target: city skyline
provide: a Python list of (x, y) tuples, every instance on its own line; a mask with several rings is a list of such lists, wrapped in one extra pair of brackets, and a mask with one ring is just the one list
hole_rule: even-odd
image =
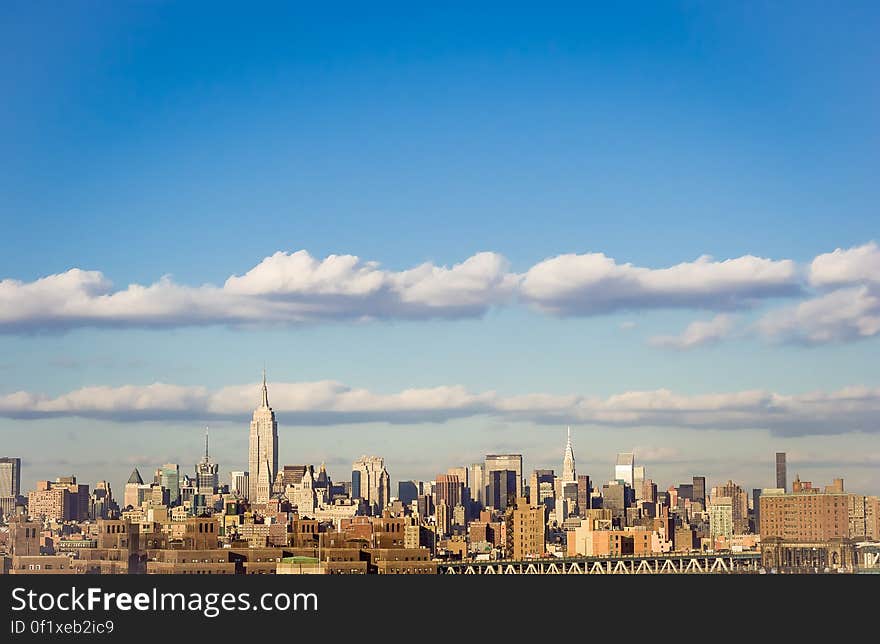
[[(268, 383), (264, 367), (262, 382), (260, 386), (260, 403), (255, 407), (249, 432), (248, 463), (249, 469), (243, 470), (236, 468), (237, 462), (227, 465), (209, 457), (208, 446), (209, 428), (205, 428), (204, 457), (193, 466), (193, 481), (202, 480), (202, 470), (210, 476), (215, 488), (221, 479), (232, 488), (236, 475), (249, 475), (251, 471), (259, 471), (253, 464), (260, 463), (265, 472), (257, 477), (250, 477), (250, 483), (246, 497), (265, 503), (271, 494), (272, 485), (282, 465), (293, 465), (294, 461), (286, 462), (279, 459), (280, 441), (274, 409), (269, 405)], [(519, 460), (517, 480), (522, 479), (522, 490), (528, 485), (528, 473), (535, 471), (554, 471), (561, 482), (575, 482), (577, 478), (574, 470), (575, 464), (579, 459), (575, 457), (570, 424), (566, 429), (566, 440), (562, 456), (555, 465), (552, 461), (537, 463), (527, 468), (524, 463), (528, 463), (522, 453), (503, 455), (487, 452), (478, 462), (488, 465), (489, 459), (500, 459), (504, 462), (513, 455)], [(588, 473), (591, 480), (595, 482), (622, 480), (632, 487), (635, 470), (641, 470), (641, 480), (645, 478), (646, 461), (639, 459), (638, 451), (631, 448), (629, 452), (617, 452), (615, 461), (606, 463), (596, 458), (583, 461), (594, 466)], [(786, 471), (787, 453), (776, 451), (772, 465), (772, 476), (768, 476), (766, 484), (746, 482), (745, 488), (760, 489), (787, 488)], [(666, 481), (652, 477), (653, 482), (661, 488), (678, 486), (693, 475), (693, 470), (686, 470), (686, 464), (681, 464), (679, 476)], [(427, 476), (404, 476), (394, 477), (389, 473), (389, 490), (396, 490), (396, 483), (411, 481), (434, 481), (434, 474)], [(434, 469), (434, 473), (458, 469), (467, 470), (472, 466), (472, 461), (464, 463), (454, 462), (439, 465)], [(702, 472), (703, 489), (707, 481), (724, 480), (742, 480), (728, 473), (717, 477), (711, 472)], [(266, 456), (265, 449), (259, 448), (260, 436), (265, 432), (269, 432), (271, 456)], [(176, 478), (180, 476), (179, 463), (184, 461), (172, 459), (162, 466), (156, 465), (156, 471), (160, 473), (171, 464), (178, 467)], [(137, 474), (139, 468), (151, 471), (153, 464), (141, 463), (135, 465), (128, 482)], [(330, 459), (331, 465), (342, 466), (346, 459), (336, 456)], [(347, 459), (354, 469), (359, 468), (358, 464), (364, 457)], [(606, 480), (599, 472), (604, 464), (608, 466), (609, 475)], [(315, 459), (306, 458), (295, 462), (314, 466)], [(812, 471), (807, 463), (801, 463), (807, 467), (803, 470), (804, 478), (809, 478)], [(29, 480), (26, 475), (20, 489), (26, 491)], [(325, 457), (320, 460), (322, 471), (328, 462)], [(19, 464), (15, 476), (20, 477), (22, 468)], [(802, 471), (795, 468), (795, 476), (800, 478)], [(102, 476), (99, 480), (112, 481), (112, 477)], [(653, 465), (649, 452), (647, 464)], [(76, 472), (68, 472), (67, 474), (77, 476)], [(391, 498), (396, 498), (395, 494), (389, 492)], [(871, 489), (862, 492), (872, 493)], [(19, 463), (21, 457), (15, 457)], [(41, 480), (47, 477), (37, 477)], [(188, 475), (184, 469), (183, 474)]]
[(818, 2), (751, 7), (660, 3), (636, 11), (611, 6), (497, 7), (276, 7), (259, 15), (205, 10), (196, 3), (47, 8), (20, 3), (2, 8), (0, 36), (16, 54), (0, 61), (0, 196), (0, 431), (2, 452), (22, 459), (22, 488), (74, 472), (82, 481), (124, 483), (131, 472), (177, 462), (188, 469), (202, 457), (202, 427), (211, 426), (211, 456), (223, 476), (251, 467), (244, 456), (262, 367), (270, 373), (280, 452), (268, 458), (270, 474), (286, 463), (323, 462), (337, 473), (363, 454), (381, 454), (393, 479), (422, 479), (493, 453), (522, 453), (526, 469), (559, 468), (556, 436), (571, 424), (578, 470), (602, 482), (619, 452), (633, 452), (658, 480), (675, 484), (695, 472), (752, 488), (775, 483), (773, 453), (786, 452), (788, 480), (845, 477), (850, 487), (875, 495), (880, 487), (880, 239), (877, 228), (877, 61), (880, 9), (867, 3), (832, 12)]

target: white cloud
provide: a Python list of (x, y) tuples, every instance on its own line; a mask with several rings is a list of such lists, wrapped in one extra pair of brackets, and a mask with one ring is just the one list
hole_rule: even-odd
[(685, 350), (716, 343), (727, 338), (733, 330), (735, 325), (735, 318), (727, 314), (719, 314), (709, 320), (700, 320), (690, 323), (680, 335), (674, 336), (655, 336), (649, 339), (649, 343), (654, 346), (681, 350)]
[(601, 253), (560, 255), (540, 262), (525, 273), (521, 289), (522, 296), (541, 310), (560, 316), (588, 315), (619, 310), (635, 310), (649, 308), (695, 308), (724, 310), (748, 307), (763, 298), (796, 294), (801, 290), (799, 270), (792, 260), (771, 260), (750, 255), (718, 262), (707, 256), (666, 268), (652, 269), (617, 262)]
[(819, 255), (812, 261), (809, 271), (809, 278), (811, 285), (818, 287), (826, 287), (859, 284), (880, 284), (880, 247), (872, 241), (866, 244), (848, 249), (837, 248), (834, 252)]
[[(768, 313), (753, 328), (766, 338), (811, 344), (854, 340), (880, 334), (880, 247), (873, 243), (817, 256), (807, 269), (788, 259), (774, 260), (747, 255), (718, 262), (707, 256), (665, 268), (638, 267), (597, 253), (560, 255), (540, 262), (523, 273), (512, 272), (506, 259), (496, 252), (480, 252), (451, 267), (428, 262), (397, 272), (352, 255), (331, 255), (319, 260), (303, 250), (290, 253), (276, 252), (242, 275), (232, 275), (221, 285), (181, 285), (166, 275), (150, 285), (133, 284), (117, 289), (101, 271), (74, 269), (28, 282), (11, 279), (0, 280), (0, 333), (24, 333), (65, 330), (82, 327), (137, 327), (160, 328), (215, 325), (245, 326), (302, 324), (338, 321), (475, 318), (492, 309), (519, 301), (556, 316), (583, 316), (661, 308), (684, 308), (726, 312), (748, 308), (771, 297), (805, 295), (807, 284), (815, 289), (837, 288), (806, 301)], [(731, 317), (719, 314), (713, 320), (695, 322), (679, 336), (654, 338), (651, 343), (678, 348), (691, 348), (719, 340), (731, 332)], [(633, 328), (634, 323), (623, 322), (621, 329)]]
[(176, 284), (169, 275), (148, 286), (134, 284), (114, 292), (110, 281), (100, 272), (75, 269), (27, 283), (9, 279), (0, 281), (0, 331), (15, 332), (68, 329), (83, 326), (122, 326), (167, 327), (218, 324), (299, 323), (332, 320), (393, 319), (443, 317), (474, 317), (484, 314), (491, 305), (501, 303), (512, 294), (517, 280), (507, 272), (506, 259), (494, 253), (479, 253), (452, 267), (425, 264), (400, 272), (381, 270), (376, 262), (365, 262), (354, 256), (331, 256), (319, 261), (303, 250), (290, 254), (276, 253), (243, 275), (230, 277), (222, 287), (206, 285), (194, 287)]
[(772, 340), (808, 344), (821, 344), (850, 341), (876, 336), (880, 331), (880, 286), (863, 285), (839, 289), (798, 304), (768, 313), (755, 324), (759, 333)]
[[(784, 395), (763, 391), (747, 391), (686, 396), (666, 390), (629, 391), (603, 399), (584, 395), (532, 394), (505, 397), (493, 391), (474, 393), (458, 385), (411, 389), (391, 394), (381, 394), (331, 381), (298, 383), (272, 383), (269, 397), (282, 425), (322, 425), (376, 422), (417, 424), (441, 422), (462, 417), (491, 416), (507, 422), (527, 421), (542, 425), (588, 424), (626, 428), (646, 426), (717, 429), (762, 429), (781, 435), (838, 434), (853, 432), (880, 433), (880, 388), (853, 387), (830, 393), (816, 392), (798, 395)], [(231, 386), (212, 391), (202, 387), (156, 383), (144, 386), (88, 387), (54, 397), (20, 391), (0, 397), (0, 416), (22, 419), (67, 416), (124, 421), (155, 420), (234, 420), (244, 423), (259, 400), (258, 384)]]

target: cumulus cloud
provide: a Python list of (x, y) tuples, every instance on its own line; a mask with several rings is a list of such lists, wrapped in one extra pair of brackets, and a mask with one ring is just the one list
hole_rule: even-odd
[(331, 255), (319, 260), (303, 249), (292, 253), (276, 252), (242, 275), (231, 275), (223, 285), (180, 285), (167, 275), (150, 285), (132, 284), (117, 290), (102, 272), (74, 269), (28, 282), (10, 279), (0, 280), (0, 331), (21, 332), (68, 329), (84, 326), (113, 327), (166, 327), (206, 325), (296, 324), (332, 320), (409, 319), (479, 317), (492, 307), (506, 304), (517, 296), (545, 311), (561, 315), (594, 315), (625, 309), (672, 307), (727, 309), (747, 306), (764, 297), (795, 294), (799, 289), (794, 262), (746, 256), (717, 263), (706, 256), (696, 261), (662, 269), (641, 268), (619, 263), (601, 254), (563, 255), (540, 262), (522, 275), (510, 271), (507, 259), (494, 252), (480, 252), (453, 266), (440, 266), (429, 262), (403, 271), (392, 271), (353, 255)]
[(812, 285), (818, 287), (840, 286), (858, 284), (880, 284), (880, 247), (872, 241), (866, 244), (848, 249), (838, 248), (832, 252), (819, 255), (812, 261), (809, 271), (809, 280)]
[(68, 329), (83, 326), (120, 326), (165, 327), (222, 324), (230, 325), (314, 322), (324, 320), (352, 320), (451, 317), (474, 317), (484, 314), (489, 307), (510, 297), (517, 279), (508, 272), (506, 259), (492, 252), (479, 253), (449, 268), (428, 263), (400, 272), (382, 270), (378, 264), (347, 255), (315, 259), (305, 251), (291, 253), (277, 252), (243, 275), (230, 277), (222, 287), (207, 285), (193, 287), (175, 283), (169, 275), (148, 286), (133, 284), (114, 292), (112, 284), (101, 272), (74, 269), (27, 283), (9, 279), (0, 281), (0, 331), (13, 332)]
[[(784, 395), (763, 391), (747, 391), (687, 396), (666, 390), (630, 391), (604, 398), (581, 395), (533, 394), (503, 396), (493, 391), (475, 393), (457, 385), (410, 389), (390, 394), (381, 394), (331, 381), (271, 384), (270, 399), (282, 425), (327, 425), (375, 422), (417, 424), (443, 422), (454, 418), (491, 417), (507, 422), (530, 422), (543, 425), (585, 424), (625, 428), (641, 426), (682, 427), (725, 430), (760, 429), (781, 435), (838, 434), (852, 432), (880, 433), (880, 388), (853, 387), (834, 392), (818, 392), (796, 395)], [(198, 421), (217, 419), (245, 422), (259, 400), (259, 384), (231, 386), (212, 391), (202, 387), (156, 383), (144, 386), (88, 387), (54, 397), (22, 391), (0, 396), (0, 416), (23, 419), (70, 416), (121, 421), (159, 420)]]
[(770, 339), (783, 342), (793, 342), (811, 345), (850, 341), (875, 336), (880, 332), (880, 286), (863, 285), (838, 289), (798, 304), (768, 313), (755, 324), (758, 332)]
[(522, 279), (521, 296), (541, 310), (560, 316), (590, 315), (621, 310), (635, 310), (649, 308), (695, 308), (715, 310), (738, 309), (751, 306), (762, 298), (797, 295), (801, 290), (801, 274), (793, 260), (772, 260), (749, 255), (717, 262), (708, 256), (703, 256), (692, 262), (682, 263), (667, 268), (655, 269), (635, 266), (629, 263), (621, 264), (601, 253), (560, 255), (540, 262), (527, 271)]
[(727, 338), (735, 328), (735, 318), (727, 314), (719, 314), (709, 320), (700, 320), (690, 323), (679, 336), (655, 336), (649, 339), (650, 344), (657, 347), (685, 350), (716, 343)]
[(859, 340), (880, 334), (880, 248), (874, 241), (848, 249), (839, 248), (832, 252), (817, 256), (809, 267), (809, 284), (821, 291), (816, 296), (798, 304), (767, 313), (756, 325), (757, 331), (772, 340), (812, 345)]
[[(26, 282), (13, 279), (0, 279), (0, 333), (26, 333), (65, 330), (82, 327), (132, 327), (165, 328), (214, 325), (244, 326), (305, 324), (336, 321), (405, 320), (480, 317), (492, 308), (519, 302), (553, 316), (586, 316), (664, 308), (711, 310), (720, 313), (746, 309), (773, 297), (813, 295), (811, 299), (769, 313), (752, 328), (767, 338), (811, 344), (853, 340), (880, 334), (880, 248), (873, 242), (820, 255), (804, 268), (789, 259), (776, 260), (748, 255), (716, 262), (709, 256), (663, 268), (640, 267), (597, 253), (559, 255), (543, 260), (522, 273), (513, 272), (502, 254), (482, 251), (451, 267), (428, 262), (398, 272), (352, 255), (332, 255), (319, 259), (304, 251), (274, 253), (243, 274), (230, 276), (222, 285), (183, 285), (166, 275), (149, 285), (132, 284), (117, 289), (101, 271), (76, 269)], [(730, 332), (731, 317), (720, 314), (712, 320), (695, 322), (678, 337), (653, 338), (653, 344), (685, 349), (717, 341)]]

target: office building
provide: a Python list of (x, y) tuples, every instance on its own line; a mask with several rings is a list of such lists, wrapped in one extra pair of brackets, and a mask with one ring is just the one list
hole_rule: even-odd
[(248, 482), (249, 486), (248, 497), (251, 503), (264, 504), (269, 500), (278, 469), (278, 444), (277, 423), (274, 411), (269, 405), (265, 370), (264, 369), (260, 404), (254, 411), (252, 421), (250, 425), (248, 470), (249, 476)]
[(18, 497), (21, 493), (21, 459), (16, 457), (0, 457), (0, 497)]
[(577, 491), (578, 499), (577, 504), (579, 517), (583, 517), (587, 516), (587, 512), (591, 506), (590, 500), (592, 491), (589, 476), (585, 475), (578, 475), (577, 480)]
[(778, 452), (775, 456), (776, 488), (787, 490), (786, 452)]
[(398, 499), (405, 505), (409, 505), (418, 498), (420, 491), (420, 486), (418, 482), (413, 480), (409, 480), (407, 481), (400, 481), (398, 484)]
[(159, 481), (160, 485), (168, 490), (169, 494), (169, 504), (173, 506), (178, 505), (180, 501), (180, 472), (178, 464), (164, 464), (159, 470)]
[(451, 474), (441, 474), (437, 476), (434, 488), (435, 502), (438, 509), (441, 504), (445, 504), (450, 510), (461, 504), (463, 495), (464, 486), (457, 475)]
[(627, 453), (618, 453), (615, 468), (614, 479), (621, 481), (630, 487), (634, 486), (634, 454), (631, 452)]
[[(491, 472), (507, 470), (515, 472), (515, 497), (509, 504), (514, 504), (516, 496), (522, 495), (522, 454), (507, 454), (505, 455), (487, 455), (485, 458), (485, 472), (487, 479), (486, 485), (489, 486), (489, 479)], [(490, 505), (487, 501), (486, 505)]]
[(703, 476), (693, 476), (692, 481), (692, 500), (701, 504), (705, 509), (706, 501), (706, 478)]
[(505, 510), (516, 502), (517, 476), (516, 472), (512, 470), (491, 470), (487, 472), (488, 478), (488, 483), (486, 487), (486, 507), (494, 508), (501, 511)]
[(249, 491), (249, 473), (245, 471), (232, 471), (230, 474), (230, 493), (231, 493), (240, 497), (246, 497)]
[(203, 459), (195, 465), (196, 477), (197, 494), (206, 495), (212, 495), (217, 489), (219, 485), (219, 465), (213, 462), (209, 457), (208, 440), (208, 432), (206, 428), (205, 439), (205, 453)]
[(380, 513), (390, 501), (390, 479), (382, 457), (369, 456), (363, 456), (353, 463), (352, 470), (352, 498), (361, 498), (371, 507)]
[(477, 503), (481, 507), (485, 505), (485, 490), (486, 484), (485, 467), (483, 463), (475, 463), (470, 466), (469, 483), (471, 490), (471, 499)]

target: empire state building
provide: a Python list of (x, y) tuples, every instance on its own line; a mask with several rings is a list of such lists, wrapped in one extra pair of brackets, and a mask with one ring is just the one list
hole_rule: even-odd
[(265, 370), (263, 371), (262, 398), (260, 406), (255, 409), (250, 427), (249, 448), (249, 473), (248, 500), (254, 504), (262, 504), (268, 502), (278, 469), (278, 444), (277, 423), (273, 409), (269, 405)]

